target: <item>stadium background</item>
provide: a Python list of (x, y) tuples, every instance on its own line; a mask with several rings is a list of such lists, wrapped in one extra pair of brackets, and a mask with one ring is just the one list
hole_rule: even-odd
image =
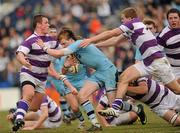
[[(149, 17), (155, 20), (159, 31), (165, 26), (167, 25), (166, 14), (167, 10), (173, 7), (180, 9), (180, 0), (0, 0), (0, 110), (2, 110), (2, 104), (11, 105), (8, 101), (13, 99), (8, 99), (8, 95), (10, 91), (14, 90), (18, 90), (18, 93), (12, 93), (12, 95), (17, 95), (16, 99), (20, 96), (19, 81), (19, 71), (20, 65), (17, 61), (15, 57), (15, 52), (17, 48), (21, 43), (25, 39), (32, 33), (31, 21), (33, 16), (40, 13), (44, 14), (48, 16), (50, 20), (50, 24), (55, 24), (59, 30), (62, 26), (67, 26), (73, 29), (75, 32), (83, 37), (93, 36), (105, 30), (114, 28), (120, 25), (120, 18), (119, 14), (121, 10), (125, 8), (125, 7), (134, 6), (138, 7), (140, 17), (145, 18)], [(111, 47), (107, 49), (102, 49), (107, 56), (114, 62), (118, 69), (123, 70), (130, 65), (134, 63), (134, 47), (130, 44), (119, 47)], [(158, 129), (153, 131), (161, 132), (161, 127), (163, 131), (171, 131), (167, 129), (175, 130), (177, 128), (172, 128), (163, 121), (158, 118), (153, 116), (152, 121), (150, 121), (153, 125), (159, 121), (164, 127), (158, 124)], [(131, 128), (137, 129), (142, 126), (138, 124)], [(6, 112), (2, 112), (0, 116), (0, 120), (1, 122), (1, 116), (5, 116)], [(48, 90), (48, 95), (54, 95), (54, 93)], [(146, 131), (146, 126), (143, 127), (142, 133)], [(2, 123), (0, 122), (0, 133), (2, 128)], [(4, 91), (8, 92), (4, 97)], [(116, 133), (116, 128), (112, 128)], [(124, 133), (127, 131), (122, 129)], [(55, 92), (55, 97), (58, 95)], [(122, 128), (126, 129), (126, 126)], [(135, 132), (137, 130), (131, 130)], [(112, 131), (108, 129), (107, 131)], [(150, 114), (150, 116), (154, 114)]]

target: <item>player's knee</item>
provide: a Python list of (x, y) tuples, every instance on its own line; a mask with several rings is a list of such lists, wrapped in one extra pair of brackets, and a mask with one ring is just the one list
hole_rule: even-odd
[(74, 112), (78, 112), (79, 111), (79, 107), (76, 105), (72, 106), (71, 107), (72, 111)]
[(78, 96), (79, 98), (79, 100), (81, 103), (87, 100), (88, 98), (84, 92), (79, 92)]

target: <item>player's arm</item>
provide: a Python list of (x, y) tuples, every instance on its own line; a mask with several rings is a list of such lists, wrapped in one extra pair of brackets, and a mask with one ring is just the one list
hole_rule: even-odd
[(59, 79), (59, 75), (54, 68), (54, 66), (52, 62), (48, 68), (48, 74), (56, 79)]
[[(101, 124), (106, 127), (109, 126), (110, 126), (108, 122), (107, 122), (105, 118), (97, 113), (97, 116)], [(100, 112), (98, 111), (105, 109), (99, 102), (96, 108), (96, 112)]]
[(95, 44), (95, 46), (100, 47), (106, 47), (113, 46), (119, 44), (123, 44), (121, 43), (127, 41), (127, 38), (126, 38), (122, 35), (119, 36), (110, 38), (110, 39), (100, 42)]
[(117, 36), (123, 33), (122, 32), (120, 29), (121, 28), (117, 28), (115, 29), (106, 31), (99, 34), (90, 38), (86, 39), (84, 39), (83, 43), (82, 41), (80, 47), (85, 47), (92, 43), (95, 43), (101, 41), (106, 40), (112, 37)]
[(33, 125), (33, 129), (41, 128), (43, 123), (48, 117), (48, 106), (47, 105), (43, 105), (43, 107), (42, 105), (40, 109), (42, 113), (39, 118), (37, 122)]
[(21, 64), (25, 66), (30, 69), (31, 69), (32, 66), (31, 65), (27, 59), (26, 58), (24, 53), (20, 51), (19, 51), (17, 52), (16, 53), (16, 57), (17, 59), (20, 63)]
[(65, 75), (59, 74), (59, 79), (63, 81), (64, 85), (69, 89), (71, 90), (72, 94), (77, 95), (78, 93), (77, 89), (72, 85), (66, 77)]
[(68, 49), (69, 48), (57, 49), (59, 50), (55, 49), (50, 49), (49, 47), (45, 46), (44, 42), (40, 39), (38, 39), (37, 42), (38, 45), (47, 53), (52, 56), (57, 58), (61, 57), (65, 55), (69, 55), (70, 54), (74, 52)]
[(72, 73), (76, 73), (80, 70), (78, 68), (79, 64), (78, 60), (73, 56), (75, 55), (68, 55), (65, 60), (63, 66), (61, 70), (62, 74), (66, 74), (68, 72)]
[(146, 94), (148, 91), (148, 87), (146, 81), (142, 81), (138, 83), (138, 86), (128, 86), (128, 92), (136, 94)]

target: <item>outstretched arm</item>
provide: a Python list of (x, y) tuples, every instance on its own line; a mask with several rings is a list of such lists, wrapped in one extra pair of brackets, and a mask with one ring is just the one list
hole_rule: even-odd
[(44, 42), (40, 39), (38, 39), (37, 42), (38, 45), (47, 53), (52, 56), (57, 58), (61, 57), (65, 55), (69, 55), (69, 54), (73, 53), (73, 52), (67, 49), (68, 48), (58, 49), (59, 50), (55, 49), (51, 49), (46, 46), (45, 46)]
[(101, 41), (106, 40), (112, 37), (117, 36), (123, 33), (122, 32), (119, 28), (117, 28), (115, 29), (103, 32), (93, 37), (86, 39), (82, 42), (81, 43), (80, 47), (85, 47), (89, 45), (91, 43), (95, 43)]
[(119, 36), (110, 38), (110, 39), (100, 42), (95, 44), (95, 46), (100, 47), (106, 47), (113, 46), (119, 44), (123, 44), (121, 43), (127, 41), (127, 39), (122, 35)]

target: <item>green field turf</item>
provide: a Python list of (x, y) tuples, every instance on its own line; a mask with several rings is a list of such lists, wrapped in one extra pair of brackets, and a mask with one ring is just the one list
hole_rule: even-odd
[[(141, 125), (138, 121), (136, 122), (132, 125), (121, 126), (117, 127), (103, 128), (103, 131), (97, 133), (136, 133), (175, 133), (179, 132), (180, 133), (180, 127), (173, 127), (163, 120), (151, 112), (149, 109), (145, 108), (147, 115), (148, 119), (148, 123), (145, 125)], [(68, 126), (63, 123), (59, 128), (55, 129), (48, 129), (29, 131), (20, 131), (17, 133), (78, 133), (78, 132), (82, 133), (86, 133), (86, 131), (84, 130), (78, 130), (77, 127), (78, 123), (77, 120), (75, 121), (73, 121), (71, 125), (68, 125)], [(0, 133), (10, 133), (10, 124), (7, 122), (6, 118), (7, 112), (0, 112)], [(86, 123), (86, 127), (87, 129), (90, 125), (87, 121)]]

